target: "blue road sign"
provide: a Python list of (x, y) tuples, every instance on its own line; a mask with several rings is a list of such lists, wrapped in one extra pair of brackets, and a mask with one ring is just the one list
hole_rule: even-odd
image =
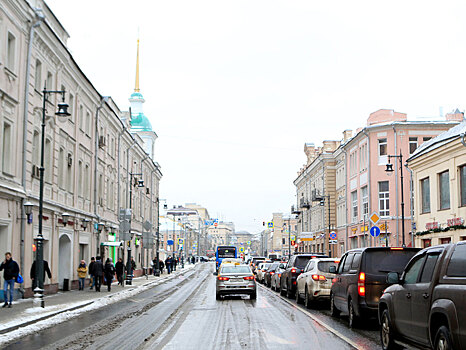
[(274, 227), (273, 222), (268, 222), (268, 228), (273, 228)]
[(173, 245), (174, 243), (174, 241), (172, 240), (167, 240), (167, 245)]
[(370, 232), (371, 236), (376, 237), (378, 237), (380, 234), (380, 228), (377, 226), (373, 226), (372, 228), (371, 226)]
[(329, 235), (330, 239), (334, 240), (337, 239), (337, 235), (336, 232), (333, 231), (329, 233), (331, 234)]

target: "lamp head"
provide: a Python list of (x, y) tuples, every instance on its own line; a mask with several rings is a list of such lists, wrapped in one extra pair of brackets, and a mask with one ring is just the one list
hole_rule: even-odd
[(82, 225), (81, 225), (84, 230), (86, 230), (87, 226), (90, 221), (89, 219), (85, 218), (83, 218), (82, 221)]
[(26, 215), (30, 215), (32, 214), (33, 204), (30, 202), (28, 201), (23, 204), (24, 206), (25, 213)]
[(63, 117), (67, 117), (71, 115), (68, 111), (68, 109), (69, 105), (64, 102), (60, 102), (59, 104), (58, 102), (58, 110), (55, 114), (56, 116)]
[(139, 180), (138, 183), (138, 187), (140, 188), (144, 187), (144, 181), (143, 180)]
[(392, 174), (394, 170), (393, 169), (393, 164), (389, 163), (386, 164), (386, 170), (385, 168), (386, 174), (390, 176)]
[(63, 214), (62, 212), (62, 221), (64, 226), (66, 226), (68, 222), (69, 217), (71, 216), (68, 212), (64, 212)]

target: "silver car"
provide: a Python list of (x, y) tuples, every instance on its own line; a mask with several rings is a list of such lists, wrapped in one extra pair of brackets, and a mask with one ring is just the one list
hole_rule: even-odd
[(249, 294), (251, 299), (257, 299), (257, 294), (256, 281), (251, 269), (248, 265), (234, 264), (228, 264), (226, 265), (222, 265), (218, 273), (216, 280), (216, 299), (220, 300), (222, 296), (233, 294)]

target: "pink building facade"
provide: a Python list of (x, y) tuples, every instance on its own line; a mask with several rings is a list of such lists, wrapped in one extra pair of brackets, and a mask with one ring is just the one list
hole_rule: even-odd
[[(412, 225), (412, 198), (411, 173), (403, 164), (418, 146), (457, 124), (463, 119), (462, 114), (448, 114), (445, 119), (440, 121), (407, 121), (407, 114), (381, 109), (371, 114), (367, 120), (367, 124), (364, 128), (356, 130), (356, 135), (341, 146), (345, 157), (345, 175), (346, 181), (344, 194), (346, 206), (345, 210), (346, 223), (338, 225), (337, 232), (340, 253), (353, 248), (371, 246), (403, 246), (403, 232), (401, 202), (401, 188), (400, 163), (399, 158), (389, 157), (402, 155), (403, 173), (404, 221), (404, 239), (406, 246), (412, 246), (415, 229)], [(377, 225), (381, 230), (380, 237), (373, 238), (369, 233), (372, 225), (369, 218), (374, 211), (381, 217)], [(394, 171), (389, 177), (385, 170), (390, 158)]]

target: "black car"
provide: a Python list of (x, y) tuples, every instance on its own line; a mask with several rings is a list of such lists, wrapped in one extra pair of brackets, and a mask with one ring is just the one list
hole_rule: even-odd
[(313, 258), (322, 257), (328, 257), (327, 255), (319, 253), (308, 253), (304, 254), (299, 254), (291, 256), (284, 270), (281, 274), (280, 281), (280, 294), (289, 298), (293, 298), (295, 296), (296, 288), (296, 280), (299, 275), (303, 272), (309, 260)]
[(387, 274), (392, 271), (401, 273), (412, 257), (421, 249), (417, 248), (379, 247), (370, 248), (352, 249), (343, 255), (337, 268), (331, 267), (330, 272), (336, 273), (331, 289), (330, 300), (330, 305), (332, 316), (338, 316), (341, 312), (348, 313), (349, 317), (349, 326), (352, 327), (356, 325), (361, 318), (369, 318), (377, 316), (378, 306), (379, 301), (384, 289), (388, 287), (387, 278)]
[(271, 264), (268, 269), (265, 273), (264, 276), (264, 284), (268, 287), (270, 288), (271, 286), (271, 279), (277, 269), (279, 268), (280, 262), (275, 262)]

